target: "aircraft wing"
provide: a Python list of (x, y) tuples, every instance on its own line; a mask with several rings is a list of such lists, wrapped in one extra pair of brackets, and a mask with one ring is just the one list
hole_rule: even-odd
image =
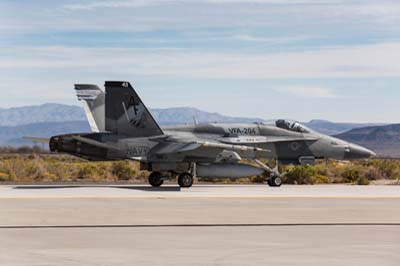
[(241, 145), (235, 145), (222, 143), (203, 141), (195, 141), (187, 143), (172, 143), (165, 148), (155, 153), (159, 154), (180, 153), (188, 152), (196, 150), (200, 148), (205, 148), (220, 149), (221, 151), (225, 150), (241, 152), (253, 151), (256, 152), (269, 152), (269, 150), (261, 149), (261, 148), (245, 146)]
[(236, 162), (242, 160), (242, 157), (247, 158), (256, 158), (262, 153), (270, 153), (269, 150), (249, 146), (237, 145), (206, 141), (198, 140), (193, 141), (185, 143), (173, 142), (168, 142), (160, 143), (160, 146), (153, 150), (153, 155), (170, 156), (176, 156), (179, 158), (183, 157), (190, 158), (202, 158), (206, 160), (213, 161), (234, 161)]

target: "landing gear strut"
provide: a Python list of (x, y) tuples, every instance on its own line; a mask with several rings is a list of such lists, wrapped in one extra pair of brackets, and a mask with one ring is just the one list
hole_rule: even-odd
[(187, 188), (192, 187), (193, 184), (197, 174), (197, 167), (196, 163), (192, 163), (190, 167), (189, 172), (183, 173), (181, 173), (178, 177), (178, 183), (181, 188)]
[(148, 180), (151, 186), (154, 187), (160, 187), (164, 182), (164, 180), (162, 174), (159, 172), (152, 172), (149, 177)]
[(255, 159), (254, 161), (263, 169), (270, 174), (270, 176), (267, 180), (267, 184), (271, 187), (280, 187), (282, 184), (282, 176), (284, 176), (284, 174), (281, 174), (278, 169), (278, 163), (277, 161), (276, 167), (272, 169), (259, 160)]

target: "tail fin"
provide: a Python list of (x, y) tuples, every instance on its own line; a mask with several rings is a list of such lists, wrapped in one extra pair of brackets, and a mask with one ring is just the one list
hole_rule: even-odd
[(105, 131), (105, 94), (97, 85), (83, 84), (76, 84), (75, 87), (76, 93), (79, 101), (82, 101), (83, 105), (90, 127), (93, 132), (101, 132)]
[(105, 107), (105, 115), (106, 119), (105, 126), (106, 131), (108, 131), (133, 137), (145, 137), (163, 135), (163, 132), (129, 82), (115, 81), (106, 81), (105, 86), (106, 90)]

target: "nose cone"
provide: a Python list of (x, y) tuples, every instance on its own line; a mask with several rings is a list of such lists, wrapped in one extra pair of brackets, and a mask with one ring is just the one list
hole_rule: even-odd
[(372, 157), (376, 157), (376, 153), (368, 149), (358, 145), (354, 144), (350, 144), (348, 149), (346, 149), (345, 154), (345, 159), (351, 160), (360, 159), (367, 159)]

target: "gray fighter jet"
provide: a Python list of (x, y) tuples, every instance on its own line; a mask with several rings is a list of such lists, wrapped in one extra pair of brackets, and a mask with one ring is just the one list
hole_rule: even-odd
[[(129, 82), (119, 81), (106, 81), (104, 93), (97, 85), (79, 84), (74, 86), (79, 98), (83, 103), (93, 133), (89, 133), (54, 136), (50, 140), (50, 151), (66, 153), (89, 160), (119, 160), (128, 159), (140, 162), (141, 169), (150, 171), (149, 182), (154, 187), (160, 187), (166, 179), (178, 176), (178, 184), (182, 187), (192, 187), (194, 177), (233, 178), (248, 177), (267, 173), (269, 186), (279, 186), (283, 183), (277, 166), (272, 169), (263, 163), (260, 159), (274, 159), (283, 164), (294, 164), (309, 165), (320, 159), (350, 160), (367, 158), (375, 156), (374, 152), (360, 146), (318, 133), (296, 122), (280, 120), (273, 124), (198, 124), (160, 128)], [(255, 163), (251, 165), (243, 163), (245, 161)]]

